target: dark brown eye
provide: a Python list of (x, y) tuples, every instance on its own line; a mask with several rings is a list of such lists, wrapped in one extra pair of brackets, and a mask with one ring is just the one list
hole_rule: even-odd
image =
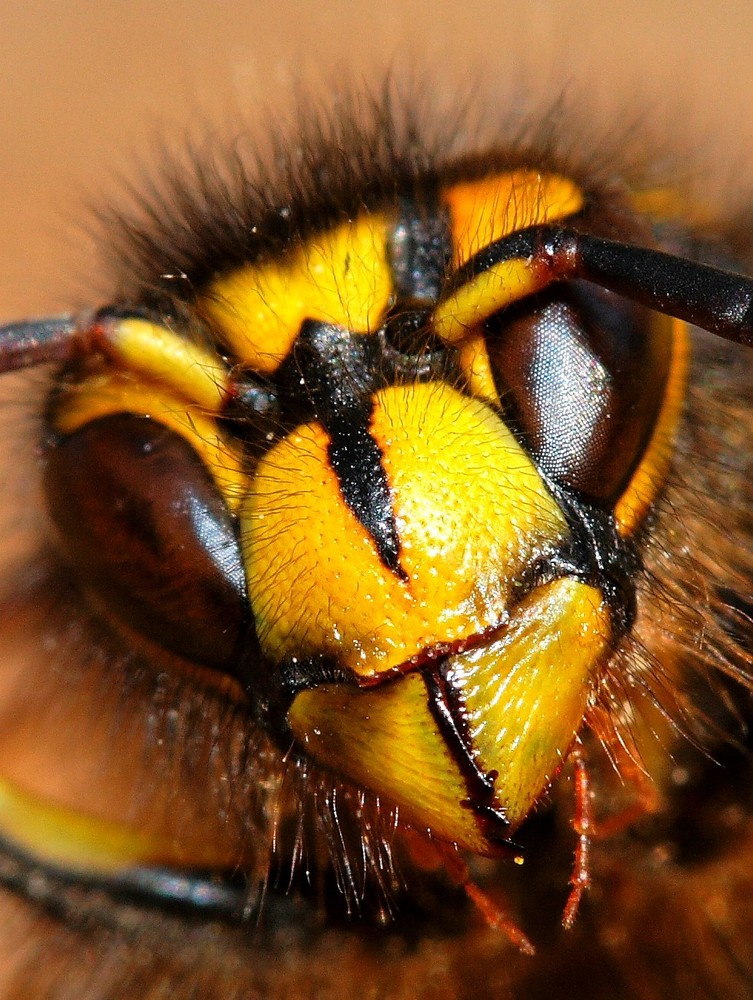
[(46, 456), (45, 484), (50, 512), (59, 533), (66, 557), (83, 583), (115, 618), (172, 652), (202, 665), (232, 671), (243, 635), (246, 613), (246, 582), (233, 519), (213, 481), (188, 443), (156, 421), (124, 413), (96, 419), (54, 444)]
[(644, 309), (605, 290), (580, 282), (541, 295), (505, 312), (490, 323), (489, 356), (497, 390), (542, 471), (556, 481), (610, 507), (620, 496), (644, 453), (662, 403), (671, 355), (671, 343), (662, 320), (651, 316)]

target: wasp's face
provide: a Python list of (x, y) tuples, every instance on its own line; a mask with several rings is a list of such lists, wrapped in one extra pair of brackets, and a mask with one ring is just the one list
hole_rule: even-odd
[(44, 476), (48, 505), (67, 561), (108, 621), (194, 665), (234, 680), (250, 712), (282, 752), (314, 763), (389, 803), (412, 828), (476, 853), (493, 854), (503, 847), (562, 767), (619, 641), (632, 625), (635, 609), (636, 533), (663, 479), (676, 423), (685, 352), (682, 328), (582, 282), (549, 291), (520, 255), (488, 267), (484, 256), (517, 233), (557, 221), (599, 226), (599, 199), (564, 177), (520, 169), (445, 185), (419, 177), (400, 199), (313, 234), (275, 259), (241, 263), (197, 288), (190, 314), (178, 321), (125, 311), (100, 313), (86, 334), (102, 349), (70, 364), (50, 402)]
[[(485, 914), (525, 951), (531, 946), (456, 859), (521, 857), (517, 833), (556, 790), (561, 771), (575, 769), (577, 856), (564, 923), (571, 925), (589, 879), (588, 855), (594, 825), (585, 748), (600, 741), (627, 777), (644, 769), (658, 784), (671, 782), (672, 725), (679, 719), (696, 737), (695, 672), (713, 661), (745, 680), (745, 558), (719, 547), (714, 597), (699, 611), (681, 606), (675, 572), (684, 567), (687, 590), (701, 587), (688, 569), (688, 532), (703, 519), (695, 507), (671, 524), (687, 497), (674, 484), (687, 440), (688, 320), (735, 340), (751, 340), (750, 285), (743, 278), (658, 251), (683, 249), (665, 201), (617, 182), (589, 182), (532, 149), (427, 167), (425, 158), (390, 153), (371, 164), (363, 149), (344, 167), (339, 136), (306, 164), (310, 183), (330, 175), (333, 189), (298, 196), (297, 159), (278, 191), (221, 181), (193, 204), (178, 190), (182, 219), (129, 229), (125, 254), (134, 275), (115, 304), (90, 315), (6, 327), (0, 357), (6, 369), (56, 361), (58, 372), (42, 407), (40, 466), (57, 606), (35, 606), (36, 579), (26, 583), (32, 648), (54, 647), (59, 676), (79, 653), (83, 628), (96, 651), (59, 696), (82, 747), (97, 745), (99, 724), (121, 756), (90, 799), (12, 772), (0, 778), (0, 830), (19, 885), (29, 894), (41, 877), (48, 901), (80, 916), (95, 893), (242, 922), (258, 911), (264, 886), (288, 864), (335, 877), (352, 904), (375, 889), (386, 911), (400, 890), (393, 851), (413, 870), (442, 862)], [(130, 686), (124, 704), (96, 695), (108, 673)], [(298, 925), (277, 911), (270, 903), (276, 931)]]

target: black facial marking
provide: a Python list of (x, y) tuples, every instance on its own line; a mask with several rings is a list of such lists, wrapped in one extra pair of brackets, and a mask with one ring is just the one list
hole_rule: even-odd
[(411, 301), (425, 305), (433, 305), (438, 301), (442, 285), (451, 263), (452, 245), (448, 213), (441, 210), (438, 203), (420, 204), (413, 200), (404, 199), (401, 203), (399, 220), (391, 235), (387, 250), (396, 294), (399, 301)]
[(286, 415), (294, 412), (301, 420), (316, 419), (327, 425), (332, 417), (345, 410), (364, 408), (373, 392), (385, 384), (380, 345), (376, 337), (370, 335), (354, 334), (345, 327), (307, 319), (302, 325), (292, 353), (279, 369), (277, 377), (280, 393), (280, 402)]
[(308, 320), (303, 325), (291, 359), (282, 374), (292, 396), (304, 389), (310, 414), (324, 425), (330, 437), (329, 460), (339, 480), (344, 501), (372, 537), (382, 562), (403, 580), (406, 576), (399, 562), (400, 543), (395, 522), (390, 489), (382, 463), (382, 453), (369, 432), (374, 393), (385, 384), (386, 374), (381, 363), (381, 344), (377, 337), (356, 334), (335, 325)]
[(428, 706), (446, 745), (462, 775), (468, 791), (467, 805), (484, 827), (484, 834), (491, 841), (501, 845), (514, 846), (505, 835), (509, 828), (509, 824), (504, 814), (494, 802), (496, 773), (481, 771), (470, 749), (470, 739), (464, 717), (464, 709), (457, 692), (447, 678), (444, 665), (421, 671), (428, 692)]
[(370, 407), (368, 411), (352, 409), (336, 415), (327, 422), (327, 429), (330, 435), (329, 459), (340, 483), (343, 499), (373, 539), (380, 557), (385, 566), (402, 579), (408, 579), (399, 561), (400, 542), (395, 521), (390, 489), (382, 463), (382, 453), (369, 432), (368, 425), (371, 414)]
[(517, 594), (521, 598), (526, 592), (554, 579), (572, 577), (597, 589), (609, 607), (615, 641), (630, 632), (636, 617), (636, 581), (641, 571), (641, 557), (635, 541), (620, 536), (613, 514), (588, 501), (573, 491), (558, 486), (549, 481), (548, 485), (567, 521), (569, 529), (569, 540), (556, 552), (545, 556), (540, 562), (531, 564)]

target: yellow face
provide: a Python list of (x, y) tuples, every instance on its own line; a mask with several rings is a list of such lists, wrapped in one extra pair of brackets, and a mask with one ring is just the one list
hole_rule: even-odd
[[(685, 379), (685, 327), (581, 282), (552, 287), (525, 255), (487, 263), (486, 250), (531, 227), (560, 222), (599, 229), (599, 206), (572, 179), (521, 168), (412, 191), (396, 205), (376, 206), (307, 237), (276, 257), (240, 264), (205, 281), (182, 324), (145, 313), (105, 310), (91, 326), (96, 352), (69, 366), (49, 405), (45, 489), (66, 557), (110, 624), (145, 643), (161, 646), (187, 668), (229, 684), (286, 758), (292, 755), (387, 803), (412, 830), (481, 855), (498, 855), (559, 773), (588, 717), (609, 662), (633, 623), (637, 536), (666, 475)], [(103, 872), (117, 866), (184, 863), (167, 840), (89, 823), (85, 848), (74, 818), (10, 789), (7, 828), (26, 845), (44, 817), (46, 836), (69, 861)], [(204, 847), (187, 860), (210, 867), (232, 862)]]

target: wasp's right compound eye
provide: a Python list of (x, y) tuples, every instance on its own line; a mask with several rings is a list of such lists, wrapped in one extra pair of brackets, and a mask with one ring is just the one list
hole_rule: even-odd
[[(673, 373), (672, 335), (668, 329), (669, 320), (595, 286), (574, 281), (567, 289), (557, 288), (500, 314), (489, 323), (490, 335), (487, 340), (490, 366), (500, 396), (541, 468), (554, 482), (576, 491), (603, 506), (613, 505), (627, 486), (638, 464), (643, 461)], [(682, 384), (682, 372), (674, 372), (674, 378)]]

